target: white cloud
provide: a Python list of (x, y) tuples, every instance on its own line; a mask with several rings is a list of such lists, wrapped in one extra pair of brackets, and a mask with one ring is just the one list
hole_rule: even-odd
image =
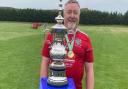
[[(86, 8), (84, 7), (97, 10), (108, 11), (117, 11), (126, 12), (124, 11), (128, 10), (128, 0), (78, 0), (82, 8)], [(50, 9), (57, 9), (58, 7), (59, 0), (0, 0), (0, 6), (16, 7), (17, 8), (35, 8)], [(68, 0), (63, 0), (63, 4), (64, 3)]]
[(128, 9), (128, 0), (85, 0), (85, 3), (86, 7), (91, 8), (89, 9), (94, 9), (104, 11), (110, 11), (108, 12), (114, 11), (123, 12), (123, 13), (127, 11)]

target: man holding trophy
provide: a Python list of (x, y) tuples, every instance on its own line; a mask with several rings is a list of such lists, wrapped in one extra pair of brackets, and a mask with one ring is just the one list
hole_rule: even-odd
[[(84, 73), (84, 69), (85, 70), (86, 76), (86, 89), (94, 89), (94, 81), (93, 62), (93, 50), (89, 36), (85, 33), (81, 32), (79, 28), (78, 27), (80, 16), (80, 7), (79, 3), (75, 0), (70, 0), (65, 4), (64, 9), (64, 26), (66, 27), (61, 27), (62, 29), (61, 31), (60, 28), (56, 27), (56, 26), (52, 28), (54, 29), (58, 29), (53, 32), (54, 36), (50, 33), (49, 32), (47, 38), (45, 41), (44, 46), (42, 49), (42, 60), (41, 65), (40, 78), (47, 77), (48, 77), (49, 72), (48, 74), (49, 64), (50, 66), (50, 70), (52, 70), (52, 71), (48, 80), (48, 83), (51, 84), (55, 85), (58, 84), (58, 86), (61, 85), (66, 85), (68, 82), (64, 76), (63, 72), (64, 73), (65, 73), (67, 78), (73, 78), (75, 85), (76, 89), (82, 89), (82, 81)], [(59, 21), (61, 19), (61, 15), (58, 20), (58, 25), (59, 24), (61, 25), (63, 21)], [(57, 33), (61, 33), (62, 36), (58, 37)], [(68, 31), (66, 32), (62, 32), (63, 29), (64, 30)], [(56, 76), (58, 76), (58, 79), (56, 79)], [(55, 56), (55, 52), (57, 56)], [(52, 82), (55, 81), (56, 83)], [(65, 51), (64, 49), (65, 46)], [(50, 59), (52, 58), (53, 60)], [(62, 59), (64, 60), (59, 60)], [(62, 77), (59, 76), (61, 75)], [(57, 82), (59, 81), (60, 83)], [(61, 4), (60, 5), (61, 7)], [(62, 80), (64, 81), (61, 81)]]

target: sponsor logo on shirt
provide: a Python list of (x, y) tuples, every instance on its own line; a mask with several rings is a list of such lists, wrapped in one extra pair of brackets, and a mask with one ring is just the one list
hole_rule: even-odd
[(68, 67), (72, 67), (74, 65), (75, 61), (76, 60), (65, 59), (64, 62), (65, 66)]

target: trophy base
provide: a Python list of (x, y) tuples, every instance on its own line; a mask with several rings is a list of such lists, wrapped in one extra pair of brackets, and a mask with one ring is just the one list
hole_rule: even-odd
[(66, 77), (56, 77), (52, 76), (48, 78), (47, 82), (49, 85), (59, 87), (68, 85), (68, 81)]

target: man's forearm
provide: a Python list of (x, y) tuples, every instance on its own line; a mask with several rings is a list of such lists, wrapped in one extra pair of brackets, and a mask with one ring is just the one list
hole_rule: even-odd
[(48, 75), (48, 69), (49, 63), (49, 59), (45, 57), (42, 58), (40, 73), (40, 78), (45, 77), (49, 76)]
[(89, 71), (86, 75), (86, 89), (94, 89), (94, 75), (93, 71)]
[(48, 70), (46, 68), (42, 67), (41, 66), (40, 74), (40, 78), (45, 77), (49, 76), (48, 75)]

